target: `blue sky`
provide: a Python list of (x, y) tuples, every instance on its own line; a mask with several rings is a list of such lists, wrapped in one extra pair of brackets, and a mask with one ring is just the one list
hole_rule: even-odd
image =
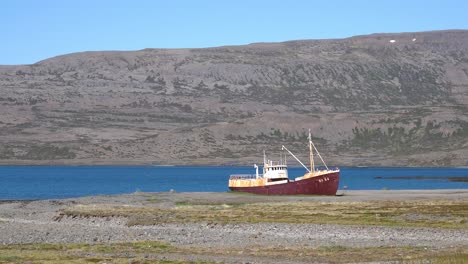
[(235, 0), (151, 1), (63, 0), (5, 0), (0, 2), (0, 64), (29, 64), (51, 57), (68, 53), (93, 50), (136, 50), (146, 48), (191, 48), (246, 44), (256, 42), (275, 42), (299, 39), (341, 38), (371, 33), (406, 32), (451, 29), (468, 29), (468, 0), (395, 0), (391, 1), (381, 0), (327, 0), (318, 1)]

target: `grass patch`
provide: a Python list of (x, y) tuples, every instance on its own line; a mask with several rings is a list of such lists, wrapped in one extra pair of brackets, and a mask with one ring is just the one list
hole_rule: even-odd
[(144, 206), (76, 205), (63, 211), (64, 216), (81, 217), (111, 217), (116, 216), (128, 218), (127, 225), (150, 225), (162, 223), (207, 222), (230, 223), (322, 223), (352, 225), (414, 226), (419, 227), (451, 228), (468, 229), (468, 201), (384, 201), (362, 202), (285, 202), (263, 203), (225, 204), (198, 204), (185, 201), (177, 202), (174, 208), (163, 208)]
[(16, 256), (0, 255), (0, 263), (3, 262), (11, 262), (19, 260), (19, 258), (20, 257)]
[(327, 247), (319, 248), (316, 254), (326, 260), (332, 259), (335, 262), (342, 263), (392, 261), (397, 261), (403, 263), (455, 263), (453, 262), (436, 262), (437, 260), (452, 259), (468, 260), (468, 251), (465, 249), (458, 249), (442, 251), (424, 247), (377, 247), (355, 248), (337, 246), (332, 247)]
[[(294, 247), (262, 247), (234, 248), (192, 247), (178, 247), (158, 241), (144, 241), (139, 242), (96, 244), (36, 244), (0, 246), (0, 263), (100, 263), (104, 262), (117, 263), (207, 263), (202, 261), (209, 255), (210, 259), (217, 256), (224, 261), (226, 256), (241, 262), (252, 257), (289, 261), (339, 263), (391, 261), (400, 261), (404, 263), (465, 263), (468, 259), (468, 248), (437, 249), (418, 247), (371, 247), (361, 248), (334, 246), (314, 248)], [(177, 261), (161, 260), (161, 254), (169, 253)], [(194, 256), (199, 261), (193, 261)], [(191, 260), (184, 260), (186, 258)]]
[(39, 263), (101, 263), (105, 262), (118, 263), (191, 263), (193, 262), (159, 260), (155, 257), (148, 257), (148, 253), (157, 255), (163, 253), (175, 253), (179, 251), (167, 243), (156, 241), (143, 241), (141, 242), (115, 243), (81, 244), (36, 244), (8, 245), (0, 246), (0, 263), (26, 263), (30, 262)]
[(465, 251), (465, 253), (461, 252), (455, 252), (457, 253), (443, 255), (439, 256), (433, 256), (426, 259), (423, 258), (419, 260), (421, 261), (417, 261), (414, 263), (422, 263), (425, 261), (427, 262), (425, 263), (441, 264), (463, 264), (468, 263), (468, 255)]
[(177, 206), (191, 206), (195, 204), (190, 203), (192, 202), (186, 201), (178, 201), (174, 204)]
[(207, 209), (208, 210), (215, 210), (231, 208), (235, 207), (239, 207), (245, 204), (243, 203), (218, 203), (214, 202), (186, 201), (178, 201), (175, 203), (176, 207), (195, 207), (199, 208), (203, 207)]
[(157, 203), (161, 201), (155, 197), (150, 197), (146, 199), (146, 201), (152, 203)]

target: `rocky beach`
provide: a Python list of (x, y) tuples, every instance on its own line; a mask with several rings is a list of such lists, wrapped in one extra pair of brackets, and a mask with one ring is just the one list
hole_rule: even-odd
[[(265, 196), (231, 193), (137, 193), (118, 195), (85, 197), (55, 200), (13, 201), (0, 201), (0, 256), (11, 255), (14, 248), (23, 245), (45, 244), (64, 245), (78, 244), (95, 245), (112, 245), (122, 243), (141, 243), (155, 241), (169, 245), (171, 249), (156, 252), (128, 250), (106, 254), (91, 250), (75, 254), (113, 263), (111, 259), (126, 258), (127, 263), (140, 258), (156, 262), (165, 260), (186, 262), (197, 261), (233, 263), (285, 263), (386, 261), (406, 259), (407, 255), (424, 258), (448, 253), (466, 257), (468, 250), (468, 227), (467, 222), (468, 190), (411, 190), (399, 191), (381, 190), (377, 191), (348, 191), (338, 196)], [(402, 255), (369, 257), (383, 250), (391, 255), (392, 249)], [(25, 260), (15, 256), (3, 259), (6, 263)], [(316, 255), (321, 252), (339, 250), (334, 254)], [(349, 256), (351, 250), (352, 257), (347, 260), (339, 258), (335, 255)], [(358, 213), (354, 219), (346, 215)]]

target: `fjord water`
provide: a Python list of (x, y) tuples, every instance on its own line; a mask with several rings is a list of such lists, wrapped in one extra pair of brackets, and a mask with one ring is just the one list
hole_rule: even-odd
[[(224, 192), (229, 191), (227, 186), (229, 174), (252, 174), (255, 170), (251, 167), (196, 167), (176, 166), (172, 167), (138, 166), (0, 166), (0, 200), (27, 199), (45, 199), (79, 197), (92, 195), (132, 193), (137, 191), (148, 192), (167, 192), (171, 190), (179, 192)], [(339, 189), (355, 190), (408, 189), (468, 189), (468, 182), (459, 180), (468, 178), (468, 168), (341, 168)], [(303, 175), (305, 171), (303, 168), (289, 168), (290, 179)]]

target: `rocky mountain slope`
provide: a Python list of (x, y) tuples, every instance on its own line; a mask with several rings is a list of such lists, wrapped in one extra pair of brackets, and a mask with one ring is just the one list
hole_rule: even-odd
[(110, 51), (77, 53), (55, 57), (30, 65), (0, 66), (0, 160), (2, 164), (233, 164), (248, 165), (261, 162), (263, 149), (274, 157), (279, 157), (282, 144), (301, 157), (307, 157), (306, 133), (310, 127), (317, 146), (328, 163), (336, 165), (369, 166), (468, 166), (468, 30), (454, 30), (416, 33), (377, 34), (332, 40), (306, 40), (199, 49), (148, 49), (137, 51)]

